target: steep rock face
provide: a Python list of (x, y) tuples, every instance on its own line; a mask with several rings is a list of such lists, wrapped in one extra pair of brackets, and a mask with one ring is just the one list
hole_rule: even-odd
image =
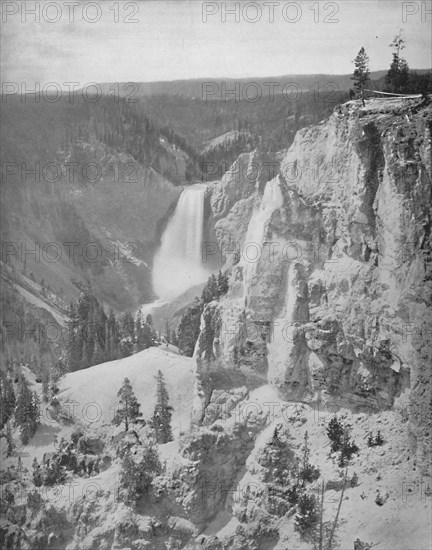
[(214, 228), (213, 233), (216, 239), (216, 248), (222, 262), (232, 265), (238, 260), (238, 255), (244, 242), (247, 231), (248, 222), (254, 206), (262, 193), (266, 183), (277, 173), (279, 166), (279, 161), (269, 154), (254, 152), (241, 154), (219, 183), (209, 186), (207, 201), (211, 211)]
[[(239, 368), (250, 378), (260, 370), (285, 398), (308, 401), (326, 406), (346, 406), (355, 411), (384, 409), (392, 406), (396, 397), (409, 390), (409, 414), (413, 446), (421, 463), (426, 465), (430, 438), (430, 367), (432, 363), (431, 332), (431, 245), (430, 241), (431, 167), (431, 109), (415, 100), (410, 104), (372, 99), (364, 110), (350, 102), (338, 108), (327, 122), (301, 130), (282, 160), (280, 174), (264, 185), (252, 187), (245, 180), (233, 190), (226, 180), (212, 191), (218, 243), (240, 243), (240, 260), (232, 269), (229, 293), (216, 310), (221, 320), (217, 355), (212, 368), (234, 371)], [(259, 351), (264, 336), (265, 354)], [(248, 208), (244, 208), (244, 201), (250, 201)]]

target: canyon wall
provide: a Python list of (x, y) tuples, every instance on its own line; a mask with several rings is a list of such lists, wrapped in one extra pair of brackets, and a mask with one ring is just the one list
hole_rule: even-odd
[(10, 97), (2, 107), (2, 130), (3, 134), (1, 192), (1, 218), (2, 262), (14, 270), (12, 279), (23, 286), (27, 278), (50, 287), (53, 293), (63, 301), (65, 308), (80, 295), (77, 285), (90, 282), (97, 298), (117, 310), (133, 309), (155, 297), (151, 279), (152, 259), (165, 223), (174, 208), (182, 189), (171, 182), (185, 183), (183, 151), (176, 149), (153, 128), (149, 128), (149, 121), (120, 103), (104, 98), (98, 103), (79, 102), (77, 98), (67, 98), (55, 104), (12, 101)]
[[(431, 255), (430, 229), (431, 215), (431, 132), (432, 110), (430, 106), (398, 100), (371, 100), (364, 109), (352, 101), (336, 108), (329, 120), (299, 131), (292, 146), (278, 159), (263, 158), (258, 152), (242, 155), (220, 183), (213, 185), (209, 194), (218, 253), (231, 269), (230, 291), (219, 303), (208, 304), (212, 316), (217, 316), (217, 334), (205, 334), (205, 322), (195, 353), (204, 387), (205, 407), (213, 389), (245, 383), (249, 388), (265, 380), (278, 387), (282, 399), (310, 402), (321, 408), (347, 407), (356, 412), (372, 412), (395, 407), (408, 417), (411, 442), (420, 463), (425, 466), (428, 462), (431, 415), (430, 369), (432, 364)], [(204, 359), (204, 352), (209, 346), (208, 338), (212, 338), (213, 360)], [(281, 169), (272, 174), (279, 159)]]

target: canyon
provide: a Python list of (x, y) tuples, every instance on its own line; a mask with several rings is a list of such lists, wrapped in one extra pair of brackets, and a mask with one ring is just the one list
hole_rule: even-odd
[[(158, 295), (169, 300), (191, 284), (205, 282), (209, 264), (229, 274), (229, 292), (205, 305), (193, 357), (180, 356), (176, 347), (163, 344), (127, 358), (67, 374), (60, 381), (57, 402), (48, 404), (31, 448), (22, 450), (24, 475), (13, 483), (24, 486), (25, 498), (10, 508), (0, 531), (10, 546), (21, 540), (23, 548), (146, 549), (270, 550), (315, 548), (317, 541), (302, 539), (296, 531), (293, 512), (275, 489), (270, 447), (275, 431), (286, 445), (285, 461), (291, 466), (299, 456), (305, 436), (310, 442), (310, 458), (328, 484), (322, 491), (324, 521), (330, 526), (341, 510), (333, 548), (351, 549), (356, 537), (386, 549), (426, 548), (429, 543), (430, 495), (432, 320), (431, 224), (432, 184), (432, 107), (419, 100), (369, 100), (364, 108), (356, 100), (338, 105), (328, 119), (298, 131), (291, 146), (274, 154), (257, 149), (240, 154), (220, 180), (183, 189), (153, 174), (157, 181), (148, 192), (152, 223), (141, 232), (150, 243), (147, 256), (134, 263), (136, 272), (117, 275), (135, 290), (134, 304), (151, 301)], [(153, 405), (154, 376), (159, 368), (165, 376), (173, 410), (174, 441), (157, 445), (164, 471), (155, 477), (152, 492), (134, 508), (116, 498), (120, 459), (125, 448), (138, 457), (150, 434), (146, 425), (125, 433), (109, 422), (121, 377), (130, 377), (147, 419)], [(87, 451), (108, 465), (96, 475), (76, 476), (61, 484), (59, 497), (48, 491), (34, 493), (29, 470), (33, 456), (62, 452), (51, 442), (52, 435), (68, 439), (77, 427), (85, 431), (83, 444), (98, 439), (103, 450)], [(350, 424), (360, 450), (344, 472), (329, 449), (326, 428), (333, 413)], [(97, 207), (101, 216), (93, 220), (92, 188), (76, 193), (76, 207), (102, 243), (110, 240), (104, 225), (113, 214), (108, 205), (113, 200), (111, 182), (104, 182), (109, 199)], [(206, 272), (173, 289), (162, 275), (174, 271), (184, 258), (199, 266), (199, 248)], [(143, 191), (138, 185), (129, 220), (116, 213), (117, 229), (131, 242), (141, 230), (139, 214)], [(69, 418), (60, 412), (75, 403), (98, 403), (102, 414), (91, 422), (82, 413)], [(369, 448), (362, 439), (381, 429), (385, 446)], [(41, 385), (30, 372), (25, 371), (33, 389), (40, 393)], [(100, 290), (109, 276), (107, 268), (97, 279)], [(16, 222), (13, 234), (32, 232)], [(143, 266), (144, 260), (155, 267), (153, 289), (150, 268)], [(28, 506), (28, 495), (41, 500), (37, 506)], [(345, 489), (348, 474), (359, 479)], [(318, 484), (312, 488), (318, 499), (321, 490)], [(144, 276), (146, 292), (137, 281)], [(70, 499), (70, 483), (77, 489)], [(22, 201), (23, 213), (31, 202)]]

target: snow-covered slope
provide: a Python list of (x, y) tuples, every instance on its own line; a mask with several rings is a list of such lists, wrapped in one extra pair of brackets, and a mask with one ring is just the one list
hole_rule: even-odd
[(118, 401), (117, 393), (121, 386), (124, 378), (129, 378), (136, 396), (140, 404), (144, 419), (148, 420), (152, 414), (156, 399), (156, 376), (159, 368), (162, 372), (166, 381), (173, 413), (172, 423), (175, 436), (188, 429), (190, 425), (190, 416), (193, 396), (194, 376), (194, 359), (177, 355), (160, 348), (150, 348), (127, 358), (105, 363), (83, 370), (68, 374), (61, 380), (59, 397), (63, 405), (69, 403), (69, 410), (75, 422), (94, 427), (110, 424)]

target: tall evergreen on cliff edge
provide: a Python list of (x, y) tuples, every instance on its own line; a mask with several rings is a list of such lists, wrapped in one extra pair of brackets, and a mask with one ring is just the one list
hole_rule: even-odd
[(367, 55), (364, 46), (359, 51), (354, 61), (355, 69), (353, 75), (352, 80), (354, 80), (354, 86), (359, 94), (363, 98), (364, 89), (366, 84), (369, 80), (369, 58)]
[(403, 36), (402, 28), (394, 38), (389, 47), (393, 49), (393, 59), (385, 79), (386, 86), (387, 91), (395, 93), (405, 93), (409, 92), (410, 78), (409, 68), (405, 59), (401, 57), (401, 52), (405, 47), (405, 39)]

